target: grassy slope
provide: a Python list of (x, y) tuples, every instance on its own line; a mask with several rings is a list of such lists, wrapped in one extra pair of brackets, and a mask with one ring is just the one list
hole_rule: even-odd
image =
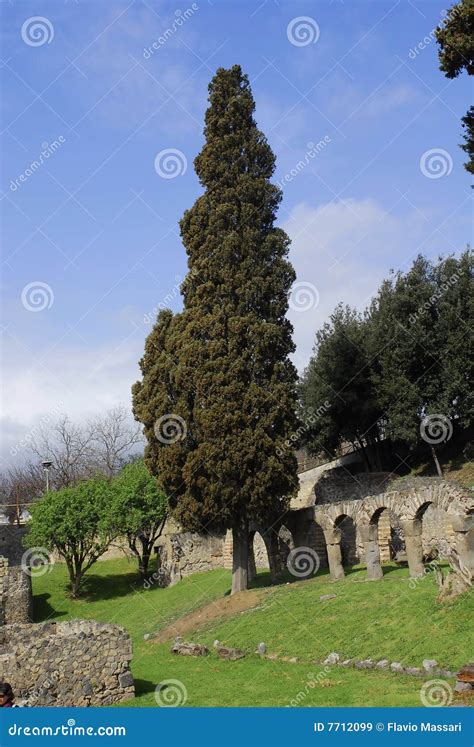
[[(98, 562), (88, 580), (85, 599), (73, 602), (65, 594), (66, 576), (64, 566), (57, 564), (50, 573), (34, 579), (36, 619), (84, 617), (122, 625), (128, 629), (134, 642), (133, 672), (136, 680), (137, 696), (130, 705), (155, 705), (154, 690), (157, 683), (170, 678), (182, 680), (188, 691), (188, 705), (287, 705), (302, 691), (301, 705), (419, 705), (420, 680), (384, 672), (364, 672), (335, 668), (321, 677), (326, 681), (313, 687), (307, 685), (322, 668), (312, 662), (335, 650), (346, 656), (388, 658), (419, 666), (423, 657), (436, 658), (442, 665), (456, 666), (465, 663), (472, 651), (469, 617), (473, 599), (465, 597), (441, 608), (435, 603), (436, 589), (432, 577), (424, 578), (414, 589), (410, 588), (406, 570), (390, 568), (382, 582), (366, 583), (364, 571), (353, 571), (342, 582), (332, 583), (327, 575), (308, 581), (273, 588), (258, 609), (248, 611), (187, 637), (211, 645), (216, 637), (225, 644), (253, 648), (264, 640), (269, 652), (302, 658), (299, 664), (265, 660), (253, 655), (236, 662), (220, 661), (212, 651), (208, 658), (176, 657), (169, 652), (170, 645), (143, 641), (143, 634), (156, 632), (189, 611), (220, 597), (229, 590), (230, 573), (219, 570), (193, 576), (168, 589), (143, 589), (129, 560)], [(321, 603), (319, 595), (336, 592), (336, 599)], [(258, 584), (268, 582), (267, 574), (259, 574)]]

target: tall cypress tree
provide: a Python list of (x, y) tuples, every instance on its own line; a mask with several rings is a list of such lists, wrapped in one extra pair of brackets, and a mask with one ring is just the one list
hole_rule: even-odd
[[(174, 514), (184, 528), (196, 531), (233, 529), (233, 564), (232, 593), (247, 588), (249, 522), (253, 520), (266, 528), (287, 509), (290, 498), (297, 488), (296, 460), (287, 442), (296, 427), (296, 372), (288, 356), (294, 349), (291, 324), (286, 318), (288, 294), (296, 274), (287, 259), (290, 239), (274, 223), (282, 192), (270, 182), (276, 159), (253, 117), (255, 106), (248, 79), (238, 66), (218, 70), (209, 87), (209, 105), (205, 119), (205, 145), (195, 160), (195, 170), (205, 191), (180, 221), (181, 234), (188, 257), (189, 272), (183, 284), (184, 308), (180, 315), (161, 314), (147, 342), (141, 365), (143, 379), (134, 386), (134, 413), (144, 425), (148, 443), (145, 459), (167, 493)], [(157, 424), (168, 412), (183, 419), (178, 422), (179, 437), (167, 444), (157, 431)]]

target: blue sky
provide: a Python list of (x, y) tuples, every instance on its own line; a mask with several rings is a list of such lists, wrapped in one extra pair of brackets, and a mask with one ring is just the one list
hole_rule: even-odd
[[(390, 268), (406, 269), (419, 251), (430, 256), (461, 251), (472, 238), (471, 190), (460, 147), (461, 118), (470, 104), (470, 84), (465, 75), (449, 82), (439, 70), (433, 31), (444, 15), (445, 2), (354, 2), (207, 1), (172, 3), (153, 0), (131, 2), (67, 0), (24, 2), (2, 2), (3, 60), (2, 170), (3, 426), (3, 457), (47, 414), (65, 412), (80, 419), (119, 403), (130, 405), (130, 385), (138, 378), (138, 363), (154, 312), (160, 305), (181, 308), (177, 288), (186, 271), (186, 257), (179, 238), (178, 220), (201, 192), (192, 164), (203, 143), (202, 127), (209, 81), (217, 67), (240, 63), (252, 82), (257, 120), (277, 156), (276, 181), (281, 181), (285, 192), (278, 220), (293, 240), (290, 257), (297, 271), (299, 292), (288, 313), (295, 327), (296, 363), (301, 370), (310, 355), (315, 332), (340, 300), (363, 309)], [(167, 162), (162, 150), (175, 153)]]

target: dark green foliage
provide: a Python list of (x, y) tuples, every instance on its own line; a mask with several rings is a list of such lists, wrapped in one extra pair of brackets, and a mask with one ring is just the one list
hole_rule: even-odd
[(113, 492), (111, 482), (104, 477), (97, 477), (90, 480), (81, 482), (76, 485), (47, 493), (31, 508), (32, 518), (27, 537), (28, 547), (40, 547), (57, 552), (67, 565), (70, 582), (71, 595), (77, 598), (85, 574), (106, 550), (119, 533), (115, 518)]
[(470, 76), (474, 73), (474, 0), (462, 0), (448, 10), (444, 24), (436, 29), (436, 37), (439, 47), (440, 68), (448, 78), (455, 78), (465, 69)]
[[(284, 445), (296, 426), (296, 371), (287, 356), (294, 350), (291, 325), (286, 318), (288, 292), (296, 276), (287, 259), (289, 240), (284, 232), (273, 225), (281, 196), (280, 190), (270, 183), (276, 159), (253, 117), (254, 103), (248, 80), (237, 65), (228, 70), (219, 69), (209, 87), (210, 104), (205, 117), (205, 145), (195, 160), (196, 173), (205, 190), (181, 221), (181, 234), (188, 257), (189, 272), (183, 284), (184, 309), (181, 314), (162, 313), (148, 339), (141, 365), (143, 379), (133, 387), (135, 416), (144, 424), (147, 439), (146, 462), (167, 493), (176, 518), (188, 529), (197, 530), (245, 527), (251, 519), (267, 524), (284, 510), (297, 487), (296, 462), (293, 452)], [(185, 436), (172, 443), (163, 443), (154, 431), (158, 419), (170, 412), (185, 420)]]
[[(465, 69), (469, 76), (474, 74), (474, 0), (462, 0), (449, 9), (444, 24), (436, 29), (436, 37), (439, 47), (440, 68), (448, 78), (455, 78)], [(474, 174), (474, 111), (472, 106), (462, 119), (465, 130), (464, 136), (465, 142), (461, 147), (468, 154), (469, 159), (465, 166), (467, 171)]]
[(140, 573), (144, 578), (148, 572), (149, 563), (155, 542), (160, 535), (167, 515), (167, 501), (164, 492), (158, 487), (156, 479), (149, 472), (144, 463), (143, 459), (137, 459), (124, 467), (113, 482), (115, 523), (120, 529), (120, 533), (127, 537), (129, 548), (138, 560)]
[(463, 136), (465, 141), (460, 147), (468, 154), (469, 158), (468, 162), (465, 165), (466, 170), (473, 174), (474, 174), (474, 107), (471, 107), (462, 119), (463, 127), (465, 131)]
[(366, 443), (375, 443), (380, 434), (380, 420), (382, 413), (377, 404), (371, 377), (370, 360), (367, 347), (367, 323), (352, 309), (339, 305), (331, 316), (330, 321), (316, 334), (315, 353), (302, 378), (301, 393), (306, 411), (318, 414), (308, 433), (307, 442), (313, 452), (328, 450), (332, 452), (345, 440), (363, 448)]
[(317, 335), (315, 353), (304, 375), (301, 392), (306, 413), (315, 411), (328, 399), (331, 404), (307, 433), (307, 442), (314, 451), (323, 448), (332, 450), (346, 440), (370, 445), (386, 435), (413, 448), (421, 445), (428, 448), (419, 429), (424, 416), (439, 414), (450, 420), (453, 429), (467, 429), (472, 425), (474, 409), (473, 387), (474, 371), (474, 266), (472, 250), (468, 249), (459, 257), (448, 257), (433, 264), (420, 255), (407, 273), (398, 272), (382, 284), (376, 297), (362, 320), (355, 312), (338, 307), (327, 325)]

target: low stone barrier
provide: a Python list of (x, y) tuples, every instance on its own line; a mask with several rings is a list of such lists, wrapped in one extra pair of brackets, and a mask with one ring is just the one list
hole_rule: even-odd
[(0, 680), (11, 682), (16, 697), (31, 706), (84, 706), (107, 705), (125, 700), (134, 696), (133, 678), (130, 670), (130, 662), (132, 658), (132, 645), (128, 632), (122, 627), (85, 620), (71, 620), (73, 621), (6, 625), (0, 628)]

